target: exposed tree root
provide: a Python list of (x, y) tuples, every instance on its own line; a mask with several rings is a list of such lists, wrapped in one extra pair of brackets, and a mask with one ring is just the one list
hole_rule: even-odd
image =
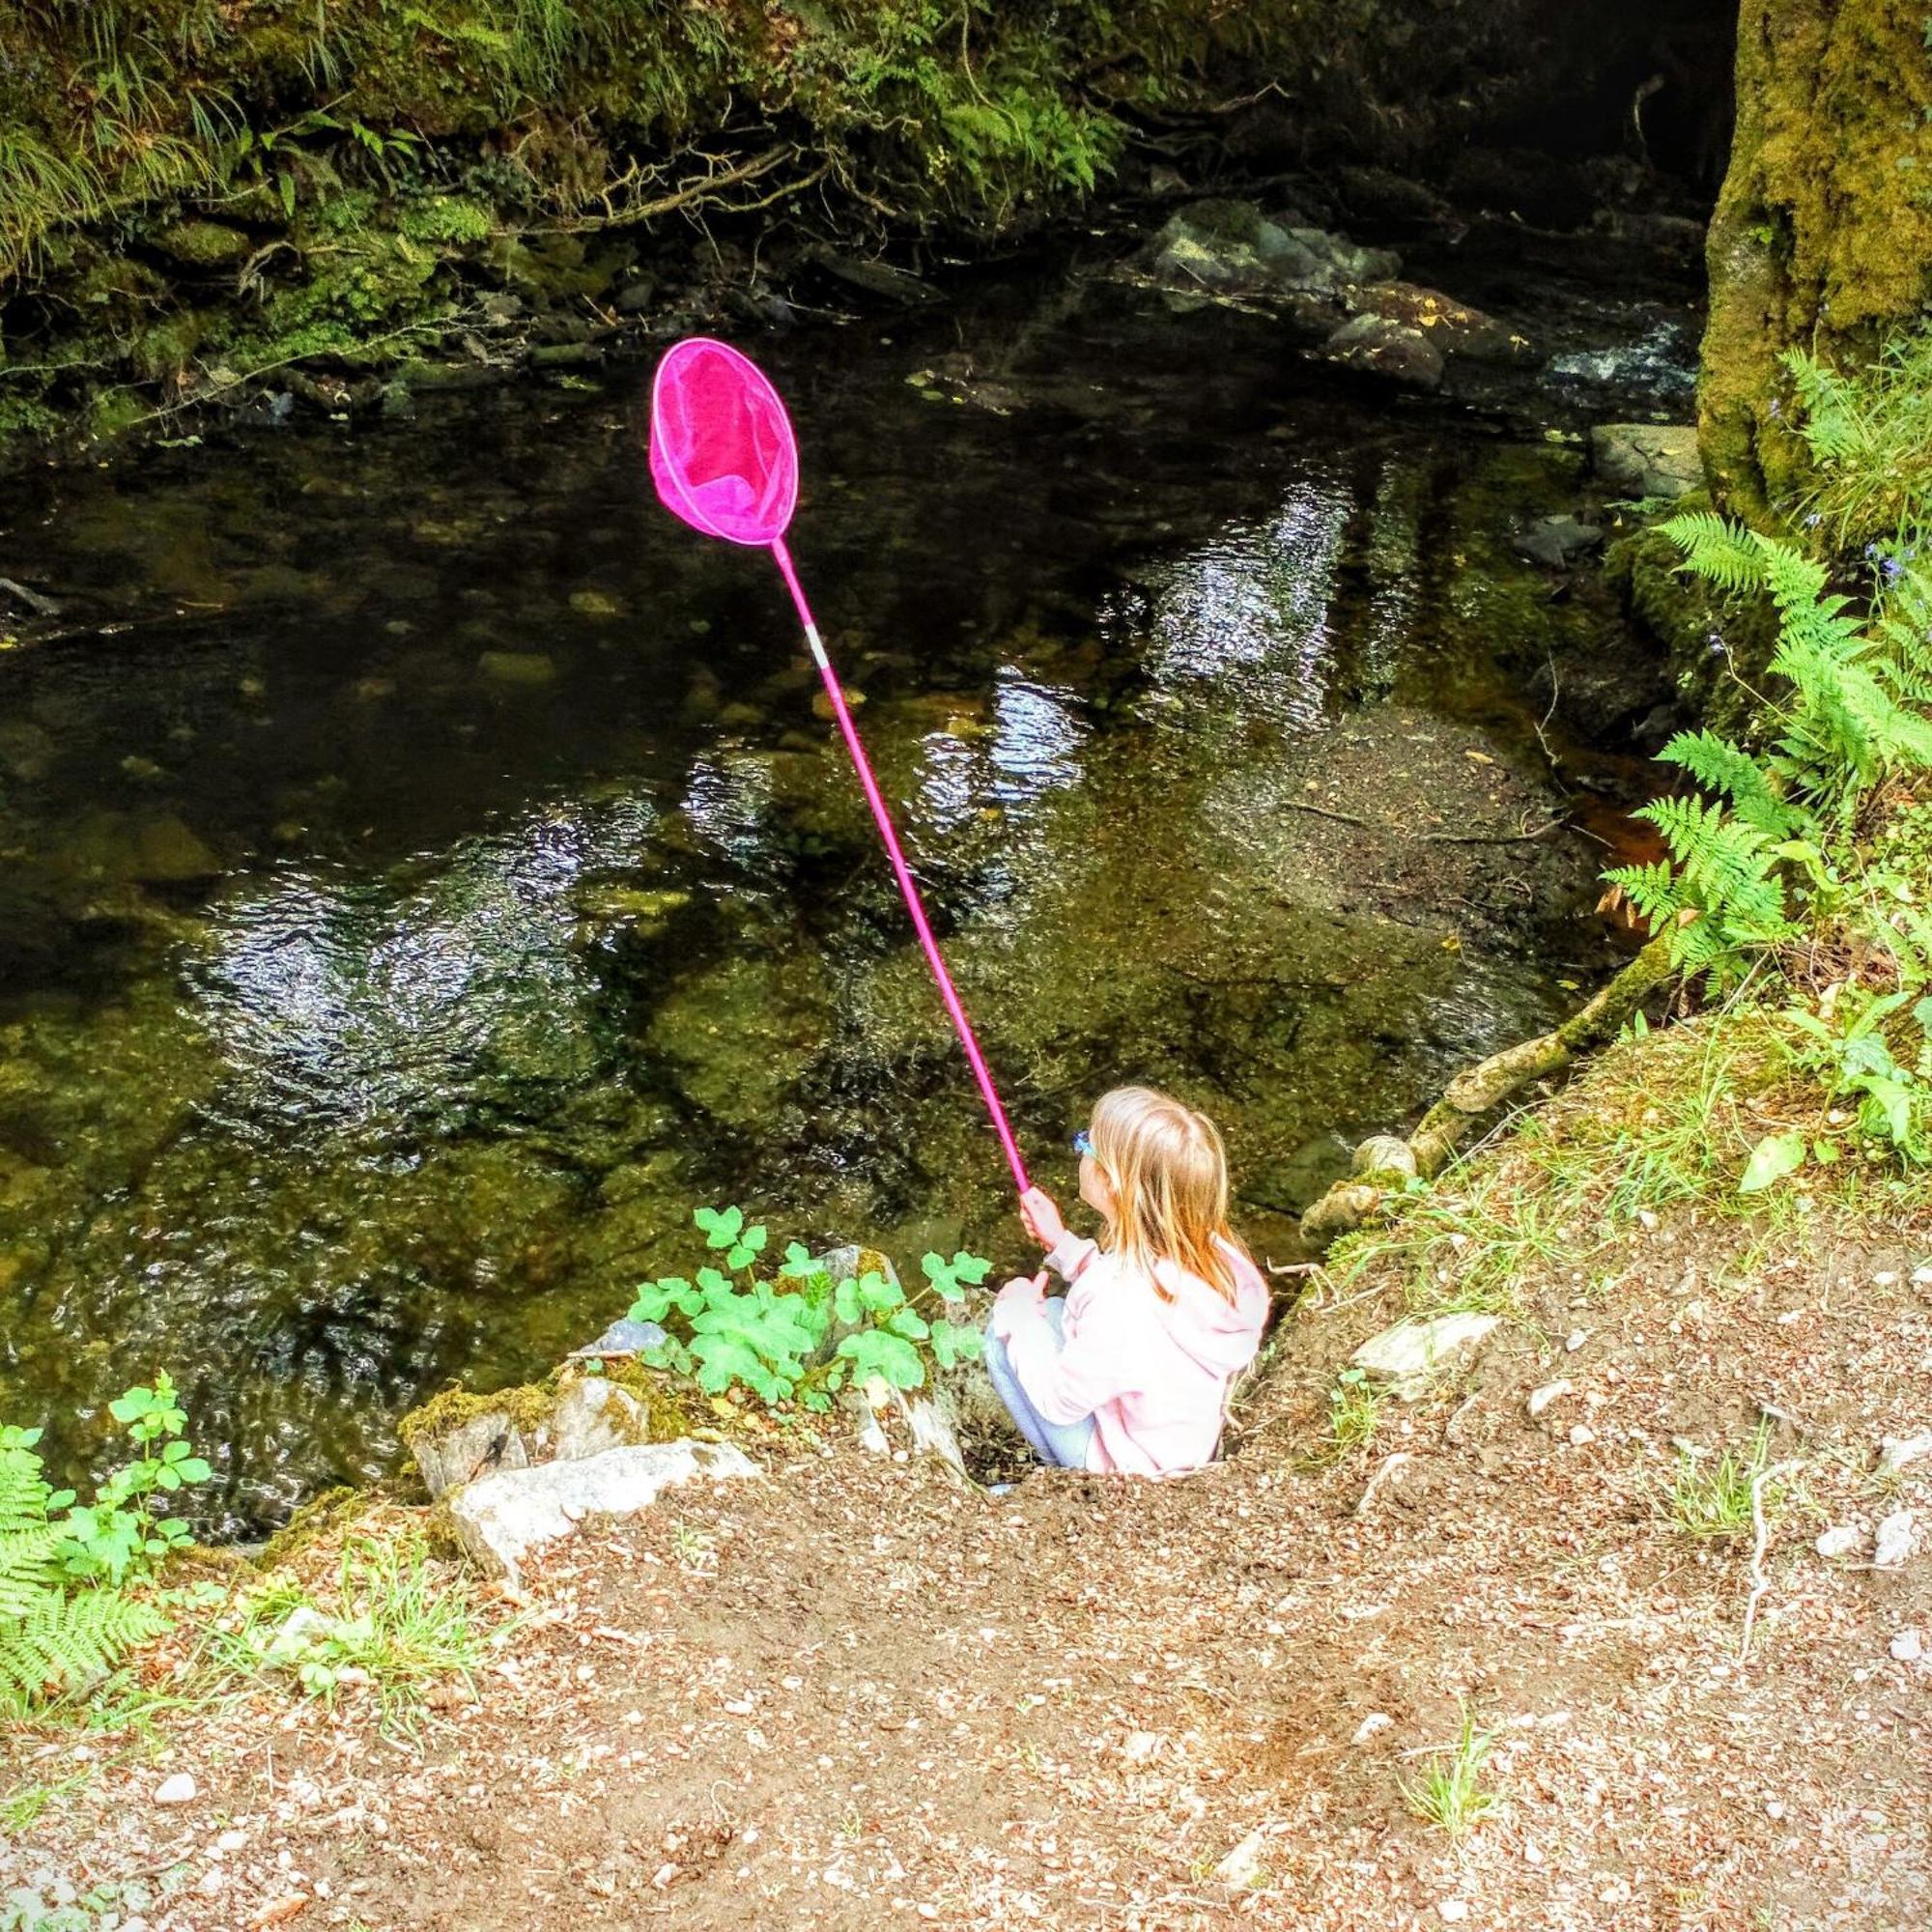
[(1303, 1237), (1322, 1248), (1379, 1214), (1401, 1181), (1416, 1175), (1428, 1179), (1442, 1170), (1483, 1121), (1534, 1081), (1570, 1069), (1579, 1055), (1612, 1037), (1672, 972), (1668, 932), (1657, 936), (1578, 1011), (1554, 1031), (1501, 1050), (1457, 1075), (1406, 1142), (1393, 1136), (1375, 1136), (1356, 1150), (1353, 1178), (1336, 1183), (1303, 1214)]

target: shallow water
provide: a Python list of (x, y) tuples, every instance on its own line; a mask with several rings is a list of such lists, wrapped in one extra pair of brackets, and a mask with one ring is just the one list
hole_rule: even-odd
[[(129, 629), (0, 655), (0, 1415), (45, 1423), (61, 1459), (96, 1453), (107, 1396), (166, 1364), (221, 1466), (215, 1527), (270, 1522), (317, 1485), (386, 1467), (400, 1412), (455, 1375), (485, 1387), (533, 1374), (622, 1311), (635, 1279), (689, 1258), (691, 1206), (738, 1199), (785, 1236), (866, 1234), (908, 1256), (959, 1241), (1020, 1262), (998, 1153), (939, 1012), (767, 562), (690, 536), (647, 499), (631, 370), (589, 384), (440, 401), (413, 426), (290, 432), (54, 481), (7, 502), (9, 573), (51, 583)], [(1266, 320), (1073, 284), (986, 291), (941, 314), (758, 345), (795, 403), (808, 472), (794, 547), (957, 972), (1041, 1180), (1066, 1188), (1065, 1137), (1099, 1088), (1146, 1077), (1208, 1105), (1229, 1133), (1246, 1230), (1278, 1254), (1348, 1135), (1399, 1122), (1460, 1064), (1550, 1019), (1600, 957), (1584, 845), (1498, 848), (1478, 869), (1373, 867), (1313, 806), (1336, 796), (1426, 814), (1430, 760), (1486, 760), (1531, 791), (1548, 777), (1513, 688), (1545, 654), (1623, 647), (1613, 620), (1509, 555), (1512, 520), (1574, 500), (1577, 459), (1525, 416), (1469, 415), (1335, 386), (1287, 354)]]

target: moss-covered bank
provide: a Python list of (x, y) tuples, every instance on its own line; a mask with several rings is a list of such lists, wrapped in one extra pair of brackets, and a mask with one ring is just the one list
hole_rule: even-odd
[(1640, 24), (1553, 25), (1547, 0), (1483, 6), (1429, 0), (1302, 1), (1132, 0), (1112, 8), (861, 0), (816, 5), (641, 6), (635, 0), (328, 0), (48, 2), (0, 17), (0, 446), (67, 429), (111, 434), (175, 404), (231, 397), (257, 373), (331, 411), (384, 402), (371, 372), (440, 340), (470, 340), (476, 355), (442, 382), (483, 381), (508, 335), (557, 367), (587, 358), (622, 314), (680, 307), (693, 248), (753, 314), (770, 314), (803, 239), (933, 235), (969, 247), (1022, 232), (1118, 171), (1139, 138), (1194, 172), (1216, 165), (1244, 100), (1270, 117), (1255, 158), (1408, 158), (1433, 139), (1496, 116), (1539, 85), (1607, 61)]

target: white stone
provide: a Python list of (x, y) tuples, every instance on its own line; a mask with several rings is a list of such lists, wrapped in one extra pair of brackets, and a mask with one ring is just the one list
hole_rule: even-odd
[(1882, 1478), (1889, 1478), (1896, 1475), (1912, 1463), (1932, 1454), (1932, 1432), (1922, 1432), (1906, 1437), (1888, 1436), (1882, 1439), (1882, 1452), (1877, 1473)]
[(1588, 1339), (1586, 1331), (1579, 1328), (1570, 1332), (1565, 1342), (1566, 1352), (1574, 1353), (1580, 1350)]
[(1250, 1889), (1259, 1871), (1264, 1839), (1263, 1831), (1258, 1827), (1243, 1837), (1214, 1867), (1215, 1876), (1229, 1892), (1236, 1892)]
[(1565, 1378), (1543, 1384), (1531, 1392), (1527, 1400), (1527, 1411), (1532, 1418), (1540, 1417), (1552, 1403), (1561, 1398), (1575, 1393), (1575, 1385), (1569, 1378)]
[(534, 1549), (571, 1535), (586, 1516), (629, 1517), (650, 1506), (667, 1488), (701, 1477), (713, 1480), (755, 1475), (755, 1467), (735, 1446), (688, 1440), (627, 1446), (581, 1460), (494, 1472), (449, 1492), (451, 1523), (462, 1545), (481, 1567), (520, 1587), (519, 1564)]
[(153, 1803), (162, 1806), (180, 1806), (193, 1803), (198, 1795), (198, 1787), (194, 1778), (186, 1773), (178, 1773), (165, 1779), (154, 1792)]
[(409, 1447), (432, 1498), (438, 1499), (454, 1488), (498, 1470), (527, 1467), (528, 1458), (524, 1441), (507, 1410), (492, 1410), (476, 1413), (444, 1430), (415, 1436)]
[(243, 1849), (247, 1842), (247, 1834), (242, 1830), (231, 1829), (220, 1833), (215, 1841), (215, 1850), (224, 1856), (231, 1855)]
[(1899, 1662), (1914, 1662), (1919, 1661), (1924, 1656), (1924, 1646), (1921, 1633), (1916, 1628), (1907, 1628), (1897, 1633), (1891, 1639), (1889, 1647), (1890, 1656)]
[(1373, 1712), (1364, 1719), (1353, 1735), (1352, 1743), (1357, 1746), (1363, 1745), (1381, 1732), (1392, 1727), (1394, 1719), (1384, 1713)]
[(547, 1438), (549, 1458), (559, 1461), (583, 1460), (615, 1448), (634, 1445), (647, 1438), (648, 1423), (641, 1404), (629, 1392), (601, 1376), (585, 1376), (565, 1387), (541, 1435)]
[(1388, 1383), (1390, 1393), (1403, 1401), (1412, 1401), (1427, 1393), (1444, 1370), (1471, 1352), (1500, 1324), (1500, 1316), (1464, 1312), (1426, 1320), (1407, 1320), (1369, 1340), (1354, 1352), (1351, 1362), (1378, 1381)]
[(1596, 1432), (1585, 1424), (1577, 1424), (1571, 1429), (1568, 1438), (1572, 1446), (1582, 1447), (1593, 1443), (1598, 1439)]
[(1459, 1923), (1467, 1919), (1469, 1912), (1468, 1904), (1461, 1899), (1449, 1898), (1438, 1901), (1436, 1908), (1438, 1915), (1445, 1922)]
[(295, 1669), (315, 1640), (328, 1634), (333, 1628), (332, 1620), (313, 1605), (302, 1604), (295, 1606), (277, 1629), (261, 1659), (264, 1669)]
[(1915, 1538), (1915, 1520), (1909, 1510), (1899, 1510), (1889, 1515), (1878, 1523), (1872, 1567), (1879, 1569), (1893, 1569), (1901, 1566), (1913, 1552)]
[(1861, 1531), (1854, 1524), (1839, 1524), (1827, 1529), (1816, 1540), (1814, 1547), (1818, 1555), (1827, 1559), (1836, 1559), (1852, 1554), (1861, 1544)]

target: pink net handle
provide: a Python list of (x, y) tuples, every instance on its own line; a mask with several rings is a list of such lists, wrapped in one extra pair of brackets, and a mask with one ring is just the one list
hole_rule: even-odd
[(678, 343), (662, 358), (654, 379), (649, 461), (654, 482), (666, 506), (700, 532), (746, 546), (770, 546), (785, 533), (797, 502), (798, 466), (794, 434), (784, 406), (763, 371), (738, 351), (713, 338), (692, 337)]

